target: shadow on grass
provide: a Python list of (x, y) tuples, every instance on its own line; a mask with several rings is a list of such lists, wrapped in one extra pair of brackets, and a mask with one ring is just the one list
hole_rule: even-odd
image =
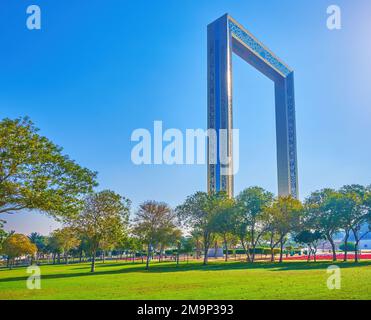
[[(269, 263), (265, 262), (257, 262), (253, 264), (245, 262), (210, 262), (207, 266), (203, 266), (200, 262), (192, 262), (188, 264), (184, 263), (177, 266), (173, 263), (167, 262), (151, 264), (149, 270), (145, 270), (145, 265), (140, 263), (113, 263), (97, 264), (96, 273), (90, 273), (90, 263), (84, 266), (74, 267), (77, 265), (63, 265), (67, 267), (70, 266), (72, 273), (67, 273), (63, 272), (59, 273), (42, 275), (42, 279), (60, 279), (65, 278), (88, 277), (123, 274), (138, 273), (147, 274), (198, 271), (205, 271), (210, 272), (217, 271), (240, 270), (265, 270), (273, 272), (282, 271), (293, 271), (316, 270), (326, 269), (331, 265), (336, 265), (341, 268), (366, 267), (371, 266), (371, 261), (363, 261), (359, 263), (337, 261), (337, 262), (323, 261), (314, 263), (300, 262)], [(4, 282), (21, 281), (26, 281), (29, 275), (15, 277), (1, 278), (0, 283)], [(105, 270), (107, 267), (118, 268), (113, 270)], [(73, 272), (73, 270), (87, 270), (84, 272)]]

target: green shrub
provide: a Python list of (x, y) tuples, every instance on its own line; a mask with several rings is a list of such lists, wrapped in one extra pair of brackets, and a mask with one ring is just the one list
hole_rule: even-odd
[(355, 243), (351, 242), (348, 242), (346, 247), (345, 244), (346, 243), (342, 243), (339, 247), (340, 250), (343, 251), (355, 251)]
[[(230, 255), (234, 254), (234, 250), (229, 249), (228, 251), (228, 255)], [(224, 254), (226, 254), (226, 250), (224, 248), (223, 253)]]

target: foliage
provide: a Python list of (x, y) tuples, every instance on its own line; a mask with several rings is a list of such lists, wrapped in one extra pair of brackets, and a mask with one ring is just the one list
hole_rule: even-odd
[(89, 242), (92, 255), (92, 260), (91, 271), (94, 272), (95, 264), (95, 259), (96, 253), (101, 246), (110, 243), (117, 243), (121, 239), (127, 228), (129, 215), (130, 201), (127, 199), (109, 190), (105, 190), (100, 192), (91, 194), (85, 199), (85, 207), (71, 223), (71, 226), (80, 234), (87, 238)]
[(71, 227), (64, 227), (64, 228), (56, 230), (52, 233), (52, 238), (54, 238), (59, 250), (64, 254), (66, 261), (67, 264), (68, 262), (68, 254), (70, 250), (79, 246), (80, 242), (80, 240), (75, 229)]
[(228, 207), (230, 200), (225, 192), (213, 193), (197, 192), (186, 199), (184, 203), (176, 208), (176, 211), (180, 221), (185, 225), (201, 233), (202, 235), (204, 254), (204, 264), (206, 265), (208, 261), (208, 250), (217, 232), (216, 231), (214, 221), (216, 215), (222, 210)]
[[(261, 238), (266, 231), (268, 226), (264, 217), (265, 210), (271, 206), (274, 197), (273, 194), (259, 187), (251, 187), (243, 191), (237, 196), (236, 201), (237, 212), (238, 216), (237, 221), (237, 235), (240, 239), (242, 245), (245, 249), (252, 248), (252, 253), (250, 257), (250, 250), (247, 250), (247, 257), (249, 261), (254, 262), (255, 254), (255, 249)], [(247, 245), (244, 243), (247, 242)]]
[[(355, 260), (358, 261), (358, 249), (359, 243), (371, 230), (371, 206), (369, 202), (370, 192), (371, 194), (370, 188), (367, 188), (360, 185), (348, 185), (341, 188), (340, 193), (347, 201), (347, 206), (342, 206), (343, 210), (346, 208), (345, 212), (343, 216), (344, 223), (344, 227), (347, 231), (351, 230), (354, 236), (355, 240)], [(369, 225), (365, 232), (362, 232), (362, 227), (365, 225)]]
[(5, 239), (5, 240), (2, 247), (2, 251), (8, 258), (8, 262), (9, 260), (14, 262), (14, 259), (25, 255), (34, 255), (37, 251), (37, 250), (36, 246), (32, 243), (31, 242), (28, 237), (22, 234), (19, 234), (15, 233)]
[(343, 214), (342, 198), (335, 190), (329, 189), (324, 189), (319, 191), (314, 192), (307, 198), (305, 203), (306, 207), (306, 213), (309, 217), (308, 219), (314, 228), (323, 234), (330, 243), (332, 247), (334, 262), (336, 259), (336, 251), (333, 236), (341, 230), (343, 219)]
[(46, 251), (47, 243), (47, 237), (44, 236), (36, 232), (34, 232), (29, 235), (29, 237), (30, 241), (34, 244), (36, 245), (38, 253), (44, 252)]
[(96, 184), (96, 173), (81, 167), (67, 156), (62, 154), (62, 149), (46, 138), (38, 134), (38, 130), (28, 118), (20, 118), (15, 120), (5, 119), (0, 122), (0, 213), (10, 213), (25, 209), (35, 209), (45, 212), (54, 217), (64, 217), (76, 214), (82, 203), (82, 196), (91, 191)]
[(0, 220), (0, 251), (1, 253), (2, 245), (3, 243), (8, 235), (8, 234), (4, 229), (4, 225), (6, 222), (2, 220)]
[(317, 231), (304, 230), (300, 232), (294, 237), (294, 240), (298, 243), (304, 244), (310, 246), (312, 246), (320, 240), (321, 240), (325, 239), (324, 235)]
[[(280, 262), (282, 262), (283, 247), (287, 239), (287, 237), (290, 232), (294, 232), (298, 230), (303, 213), (303, 207), (300, 201), (290, 196), (283, 197), (279, 197), (273, 202), (272, 206), (266, 209), (266, 218), (270, 225), (266, 228), (273, 230), (277, 235), (278, 240), (277, 240), (276, 244), (280, 243)], [(274, 245), (272, 248), (276, 246)]]
[(147, 256), (146, 269), (149, 268), (150, 255), (155, 245), (163, 242), (172, 243), (179, 235), (181, 231), (177, 231), (175, 223), (175, 215), (169, 206), (165, 203), (153, 201), (147, 201), (140, 205), (134, 220), (134, 224), (132, 232), (139, 237), (143, 243), (147, 245)]
[(347, 244), (343, 243), (339, 246), (339, 249), (343, 251), (355, 251), (355, 243), (353, 242), (348, 242)]

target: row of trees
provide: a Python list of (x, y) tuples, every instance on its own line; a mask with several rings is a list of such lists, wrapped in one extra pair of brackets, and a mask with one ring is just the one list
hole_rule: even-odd
[(355, 243), (355, 261), (358, 261), (358, 247), (361, 240), (370, 232), (371, 224), (371, 187), (366, 187), (359, 185), (349, 185), (337, 190), (329, 189), (313, 192), (303, 203), (289, 196), (274, 198), (273, 194), (259, 187), (254, 187), (244, 190), (234, 199), (229, 199), (224, 193), (210, 194), (200, 192), (188, 197), (184, 204), (175, 209), (185, 226), (202, 235), (204, 247), (204, 263), (207, 264), (207, 252), (210, 246), (218, 236), (222, 238), (226, 252), (228, 252), (228, 240), (233, 241), (237, 238), (241, 246), (245, 250), (248, 261), (255, 262), (255, 250), (258, 245), (265, 244), (270, 246), (273, 261), (275, 248), (279, 246), (281, 263), (284, 245), (290, 237), (297, 243), (308, 246), (310, 253), (316, 254), (318, 244), (325, 239), (331, 244), (334, 262), (337, 258), (334, 237), (342, 231), (345, 235), (345, 260), (347, 260), (348, 236), (353, 235)]
[[(371, 220), (371, 188), (353, 185), (343, 187), (338, 191), (327, 189), (312, 193), (303, 203), (289, 196), (275, 198), (272, 193), (258, 187), (252, 187), (243, 191), (233, 200), (224, 193), (211, 194), (199, 192), (187, 198), (184, 203), (173, 210), (167, 204), (153, 201), (148, 201), (140, 205), (130, 224), (129, 219), (130, 201), (111, 191), (104, 191), (89, 195), (85, 200), (85, 207), (78, 214), (65, 220), (66, 227), (53, 232), (46, 245), (35, 235), (31, 235), (30, 239), (42, 253), (44, 249), (53, 253), (53, 261), (62, 254), (68, 264), (68, 255), (73, 248), (81, 256), (83, 252), (91, 256), (91, 272), (95, 271), (95, 258), (98, 251), (121, 250), (125, 252), (145, 252), (147, 269), (154, 250), (158, 251), (160, 262), (166, 248), (176, 249), (178, 262), (180, 252), (195, 252), (198, 259), (203, 251), (204, 265), (208, 262), (208, 252), (211, 246), (223, 245), (226, 261), (230, 248), (242, 247), (248, 261), (254, 263), (256, 254), (256, 248), (263, 245), (270, 248), (271, 261), (274, 261), (275, 255), (279, 251), (279, 262), (283, 262), (283, 254), (285, 245), (289, 239), (310, 249), (308, 254), (315, 257), (319, 243), (325, 240), (332, 245), (333, 257), (336, 261), (336, 250), (334, 238), (339, 232), (344, 232), (344, 242), (345, 260), (347, 260), (348, 240), (352, 233), (354, 240), (355, 261), (358, 261), (358, 244), (370, 232)], [(182, 236), (182, 231), (187, 230), (188, 236)]]
[[(279, 248), (281, 263), (284, 246), (290, 238), (309, 247), (311, 253), (315, 255), (319, 242), (325, 239), (332, 245), (333, 259), (337, 260), (334, 238), (339, 232), (344, 232), (345, 249), (350, 236), (354, 236), (355, 246), (355, 260), (358, 261), (358, 245), (370, 230), (371, 188), (358, 185), (345, 186), (339, 190), (325, 189), (312, 193), (303, 203), (289, 196), (275, 198), (273, 194), (259, 187), (248, 188), (232, 200), (223, 193), (210, 194), (203, 192), (198, 192), (188, 197), (183, 204), (172, 210), (168, 204), (153, 201), (148, 201), (140, 205), (133, 219), (129, 222), (130, 201), (110, 190), (94, 193), (93, 189), (97, 186), (96, 173), (82, 167), (62, 153), (62, 149), (46, 138), (38, 134), (38, 130), (28, 118), (14, 120), (6, 119), (0, 122), (0, 213), (12, 213), (22, 210), (39, 210), (64, 222), (64, 228), (54, 232), (48, 240), (48, 247), (55, 257), (63, 254), (67, 263), (69, 251), (78, 247), (91, 256), (92, 264), (91, 271), (95, 270), (95, 258), (98, 250), (104, 251), (116, 248), (132, 252), (146, 250), (146, 265), (147, 269), (154, 250), (159, 250), (159, 261), (165, 249), (170, 247), (178, 250), (177, 261), (182, 250), (195, 250), (198, 259), (203, 250), (204, 264), (207, 264), (209, 247), (224, 246), (227, 260), (229, 247), (242, 247), (249, 262), (255, 262), (256, 246), (263, 245), (270, 247), (272, 262), (275, 253)], [(26, 254), (34, 254), (35, 246), (29, 246), (25, 236), (14, 234), (7, 235), (0, 229), (1, 252), (8, 252), (7, 256), (13, 259), (22, 252)], [(21, 251), (16, 250), (16, 243), (24, 243)], [(31, 240), (41, 252), (36, 239)], [(189, 237), (182, 236), (182, 231)]]

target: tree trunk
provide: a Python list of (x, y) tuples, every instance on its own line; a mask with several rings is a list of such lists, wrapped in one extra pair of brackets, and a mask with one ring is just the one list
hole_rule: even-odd
[(200, 247), (200, 242), (201, 241), (197, 240), (196, 253), (196, 258), (198, 261), (201, 257), (202, 251), (201, 245)]
[(224, 241), (225, 251), (226, 249), (225, 258), (225, 262), (229, 261), (228, 260), (228, 253), (229, 255), (228, 250), (228, 246), (226, 238)]
[(65, 263), (68, 264), (68, 253), (66, 253), (65, 256)]
[(274, 235), (274, 234), (272, 231), (270, 234), (270, 242), (271, 258), (271, 262), (274, 262), (275, 260), (274, 247), (275, 249), (276, 244), (274, 244), (274, 239), (273, 241)]
[(95, 263), (96, 253), (94, 250), (92, 253), (91, 267), (91, 271), (92, 273), (95, 272)]
[(151, 249), (151, 245), (150, 243), (148, 244), (147, 253), (146, 266), (146, 270), (150, 269), (149, 268), (150, 255)]
[(336, 249), (335, 244), (332, 238), (328, 235), (327, 237), (329, 242), (330, 242), (332, 249), (333, 257), (333, 261), (337, 261), (336, 253)]
[(254, 263), (255, 259), (255, 251), (256, 245), (253, 245), (252, 249), (251, 262), (252, 263)]
[(208, 245), (205, 245), (204, 248), (204, 260), (203, 265), (207, 265), (208, 263)]
[(283, 249), (284, 243), (283, 236), (280, 241), (280, 254), (279, 263), (282, 263), (283, 261)]
[(355, 262), (358, 263), (359, 261), (358, 251), (359, 245), (360, 240), (358, 239), (354, 239), (356, 240), (355, 243)]
[(211, 238), (210, 237), (210, 233), (209, 235), (206, 231), (203, 236), (204, 250), (204, 256), (203, 265), (207, 265), (208, 263), (208, 253), (210, 245)]
[(344, 249), (344, 260), (343, 260), (344, 262), (347, 261), (348, 247), (348, 241), (349, 235), (349, 231), (346, 231), (345, 233), (344, 244), (345, 248)]
[(249, 251), (249, 249), (247, 249), (245, 243), (243, 239), (240, 239), (241, 243), (242, 246), (245, 252), (246, 256), (246, 261), (249, 262), (251, 261)]
[(177, 267), (179, 264), (180, 254), (181, 246), (180, 242), (178, 243), (177, 252)]

